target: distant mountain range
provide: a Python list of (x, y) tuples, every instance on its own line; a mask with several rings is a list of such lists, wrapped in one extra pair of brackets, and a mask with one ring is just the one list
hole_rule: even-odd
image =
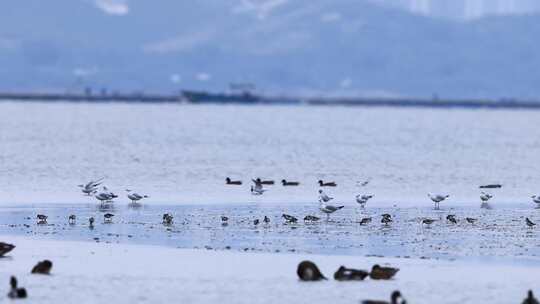
[(263, 93), (272, 94), (409, 96), (451, 98), (540, 98), (540, 23), (537, 15), (488, 17), (466, 22), (420, 16), (365, 0), (317, 0), (305, 1), (271, 0), (202, 0), (194, 1), (162, 0), (158, 1), (128, 0), (5, 0), (0, 3), (0, 91), (41, 90), (82, 90), (86, 85), (98, 89), (153, 92), (170, 92), (188, 88), (218, 91), (225, 90), (230, 82), (254, 82)]

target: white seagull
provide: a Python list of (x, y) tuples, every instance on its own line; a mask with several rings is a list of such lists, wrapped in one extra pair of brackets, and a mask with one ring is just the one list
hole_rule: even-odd
[(358, 194), (360, 195), (356, 195), (356, 201), (359, 205), (360, 203), (361, 208), (364, 208), (366, 204), (373, 196), (374, 195), (362, 195)]
[(321, 201), (320, 202), (320, 208), (319, 206), (320, 211), (321, 211), (327, 215), (327, 220), (329, 219), (330, 215), (331, 214), (343, 208), (345, 206), (337, 206), (327, 205), (325, 202)]
[(132, 194), (130, 189), (126, 189), (126, 192), (128, 192), (127, 196), (132, 202), (132, 204), (134, 204), (138, 201), (144, 198), (148, 198), (148, 196), (146, 195), (142, 195), (142, 196), (134, 192)]
[(533, 196), (532, 197), (533, 202), (537, 204), (537, 208), (540, 208), (540, 196), (535, 195)]
[(440, 206), (440, 202), (441, 202), (445, 200), (450, 196), (448, 195), (443, 195), (437, 194), (433, 195), (431, 194), (427, 194), (430, 199), (435, 203), (435, 210), (439, 210)]
[(255, 186), (251, 186), (251, 194), (254, 195), (262, 195), (266, 190), (265, 188), (264, 190), (262, 184), (258, 183), (256, 183)]
[(328, 202), (333, 199), (333, 197), (329, 197), (322, 189), (320, 190), (319, 191), (319, 200), (325, 203)]
[(483, 202), (488, 202), (492, 197), (493, 199), (493, 196), (487, 193), (483, 192), (481, 192), (480, 198), (482, 201)]
[(97, 188), (102, 182), (104, 178), (101, 178), (95, 181), (91, 181), (86, 184), (84, 184), (78, 185), (83, 193), (89, 196), (97, 192)]

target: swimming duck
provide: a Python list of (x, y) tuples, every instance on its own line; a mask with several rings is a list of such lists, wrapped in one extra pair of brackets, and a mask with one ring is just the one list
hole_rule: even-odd
[(500, 184), (490, 184), (486, 185), (482, 185), (478, 187), (481, 189), (491, 189), (502, 188), (502, 185)]
[[(362, 301), (362, 304), (406, 304), (406, 302), (402, 297), (400, 292), (398, 291), (394, 291), (391, 295), (391, 297), (390, 302), (379, 300), (366, 300)], [(399, 303), (398, 300), (401, 299), (401, 300)]]
[(360, 222), (358, 223), (361, 225), (365, 225), (371, 222), (372, 220), (372, 218), (370, 217), (365, 217), (367, 218), (362, 218)]
[(11, 276), (10, 283), (11, 289), (8, 294), (8, 297), (11, 299), (18, 299), (27, 298), (27, 292), (25, 288), (18, 288), (18, 286), (17, 279), (13, 276)]
[(522, 303), (523, 304), (540, 304), (540, 303), (534, 296), (532, 290), (529, 290), (528, 293), (527, 298), (524, 299)]
[(537, 208), (540, 208), (540, 196), (538, 196), (534, 195), (533, 197), (532, 195), (533, 202), (537, 204)]
[(15, 247), (16, 246), (8, 243), (0, 242), (0, 257), (1, 257), (13, 250)]
[(347, 268), (343, 266), (341, 266), (334, 274), (334, 279), (340, 281), (361, 281), (365, 279), (369, 274), (367, 271), (354, 269)]
[(375, 280), (388, 280), (395, 276), (395, 275), (399, 270), (398, 268), (386, 267), (381, 267), (381, 266), (377, 264), (372, 267), (372, 269), (370, 273), (370, 278), (374, 279)]
[(239, 180), (235, 181), (231, 180), (228, 176), (226, 179), (226, 185), (242, 185), (242, 181)]
[(326, 280), (326, 278), (320, 271), (316, 264), (310, 261), (303, 261), (298, 265), (297, 270), (297, 274), (300, 280), (305, 281), (313, 281)]
[(321, 180), (318, 181), (320, 187), (335, 187), (338, 185), (334, 182), (324, 182)]
[(281, 181), (283, 186), (298, 186), (301, 184), (298, 182), (291, 182), (287, 181), (284, 179)]
[(49, 260), (43, 260), (45, 261), (41, 261), (36, 264), (31, 271), (32, 274), (42, 274), (49, 275), (53, 265), (51, 261)]
[(299, 220), (295, 217), (287, 214), (282, 214), (282, 216), (287, 222), (291, 223), (295, 223)]
[(259, 178), (258, 178), (254, 180), (252, 178), (252, 180), (255, 184), (256, 185), (274, 185), (275, 182), (272, 180), (262, 180)]

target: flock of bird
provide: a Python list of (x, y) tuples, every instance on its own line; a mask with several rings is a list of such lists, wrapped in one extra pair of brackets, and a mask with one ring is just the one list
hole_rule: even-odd
[[(118, 198), (118, 195), (109, 190), (106, 186), (101, 186), (102, 190), (100, 192), (99, 187), (102, 185), (104, 178), (101, 178), (96, 180), (90, 181), (87, 183), (78, 185), (83, 193), (88, 196), (93, 196), (99, 201), (103, 204), (106, 203), (112, 203), (114, 199)], [(127, 198), (131, 201), (132, 204), (137, 204), (140, 200), (150, 197), (147, 195), (141, 195), (129, 189), (126, 189), (127, 194)]]

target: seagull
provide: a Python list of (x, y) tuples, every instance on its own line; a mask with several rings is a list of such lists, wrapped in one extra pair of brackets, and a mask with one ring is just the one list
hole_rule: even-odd
[(263, 188), (262, 184), (258, 183), (256, 183), (255, 186), (251, 186), (251, 194), (254, 195), (261, 195), (266, 191), (268, 190), (264, 189)]
[(102, 184), (102, 182), (104, 178), (101, 178), (95, 181), (91, 181), (83, 185), (77, 185), (82, 188), (81, 191), (87, 195), (89, 196), (94, 193), (97, 192), (97, 187)]
[(528, 218), (526, 218), (526, 222), (527, 226), (531, 228), (535, 226), (537, 224), (533, 222)]
[(321, 180), (318, 181), (320, 187), (335, 187), (338, 185), (334, 182), (324, 182)]
[(130, 189), (126, 189), (126, 192), (128, 192), (127, 196), (132, 202), (132, 204), (134, 204), (138, 201), (144, 198), (148, 198), (147, 194), (142, 196), (137, 193), (133, 192), (134, 193), (130, 193), (131, 191)]
[(356, 201), (359, 205), (360, 203), (361, 208), (364, 208), (369, 199), (370, 199), (374, 196), (372, 195), (362, 195), (358, 194), (360, 195), (356, 195)]
[(439, 210), (440, 205), (440, 201), (441, 202), (445, 200), (449, 197), (449, 195), (445, 195), (435, 194), (437, 195), (428, 194), (428, 196), (435, 204), (435, 210)]
[(481, 192), (480, 198), (482, 202), (488, 202), (492, 197), (493, 199), (493, 196), (487, 193), (483, 192)]
[(447, 221), (448, 221), (454, 224), (457, 224), (457, 219), (456, 221), (455, 215), (449, 215), (446, 217)]
[(95, 196), (96, 200), (97, 199), (103, 204), (110, 201), (111, 198), (109, 194), (102, 192), (96, 195)]
[(282, 216), (287, 222), (291, 223), (295, 223), (299, 220), (295, 217), (287, 214), (282, 214)]
[(328, 202), (333, 199), (333, 197), (329, 197), (322, 189), (320, 190), (319, 191), (319, 199), (324, 202)]
[(327, 215), (327, 220), (329, 220), (330, 214), (331, 214), (345, 207), (343, 206), (338, 206), (328, 205), (324, 202), (321, 199), (320, 204), (320, 208), (319, 206), (320, 211), (321, 211)]
[(533, 202), (537, 204), (537, 208), (540, 208), (540, 196), (534, 195), (533, 197), (532, 195)]

